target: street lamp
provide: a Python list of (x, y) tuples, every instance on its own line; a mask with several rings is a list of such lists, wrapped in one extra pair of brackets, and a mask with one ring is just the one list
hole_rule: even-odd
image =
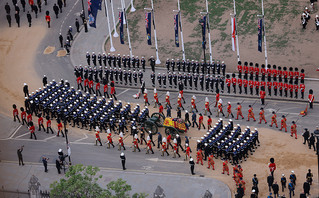
[[(68, 138), (67, 133), (68, 135), (68, 130), (66, 126), (67, 126), (67, 119), (66, 115), (67, 109), (65, 103), (63, 103), (61, 104), (63, 111), (63, 121), (65, 134), (66, 142), (67, 149), (68, 151), (70, 150), (69, 145)], [(68, 155), (69, 163), (70, 166), (72, 164), (71, 161), (70, 155)]]

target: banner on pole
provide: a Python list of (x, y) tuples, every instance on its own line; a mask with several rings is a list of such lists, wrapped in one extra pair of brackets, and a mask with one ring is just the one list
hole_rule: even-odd
[(151, 38), (151, 16), (152, 18), (151, 12), (146, 12), (145, 15), (145, 24), (146, 28), (147, 40), (148, 45), (152, 45)]
[(202, 25), (201, 23), (202, 27), (202, 38), (203, 36), (202, 42), (203, 40), (202, 44), (202, 48), (205, 49), (206, 49), (206, 28), (207, 20), (207, 16), (203, 16), (202, 19)]
[(100, 0), (89, 0), (87, 1), (88, 5), (88, 9), (89, 23), (90, 26), (96, 28), (96, 20), (97, 14), (99, 7)]
[(174, 23), (175, 37), (175, 43), (176, 47), (179, 47), (179, 14), (175, 14), (177, 15), (174, 15)]
[(258, 20), (258, 51), (261, 52), (262, 52), (262, 44), (263, 28), (263, 19), (261, 18), (259, 19)]
[(232, 51), (236, 51), (236, 30), (237, 32), (236, 27), (236, 19), (235, 17), (231, 17), (231, 21), (232, 33)]
[(123, 31), (124, 27), (123, 28), (124, 25), (123, 24), (124, 14), (121, 10), (119, 13), (119, 17), (120, 31), (120, 43), (123, 44), (124, 44), (124, 29)]

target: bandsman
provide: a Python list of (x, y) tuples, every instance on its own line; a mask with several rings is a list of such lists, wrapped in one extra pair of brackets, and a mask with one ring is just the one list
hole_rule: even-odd
[(267, 122), (265, 118), (264, 112), (264, 108), (260, 108), (259, 117), (259, 121), (260, 119), (259, 123), (260, 125), (262, 121), (264, 121), (266, 125), (267, 123)]
[(199, 164), (200, 161), (202, 166), (203, 164), (203, 154), (201, 149), (199, 149), (196, 154), (197, 160), (196, 164)]
[(287, 132), (287, 126), (286, 122), (287, 120), (285, 115), (282, 115), (281, 126), (280, 131), (283, 129), (285, 129), (285, 132)]
[(107, 147), (109, 150), (110, 146), (111, 145), (112, 145), (114, 149), (115, 146), (114, 146), (112, 138), (110, 129), (107, 129), (107, 141), (108, 139), (107, 143), (108, 147)]
[(225, 115), (223, 112), (223, 107), (222, 103), (223, 103), (222, 99), (219, 99), (218, 104), (217, 117), (219, 117), (219, 113), (223, 113), (222, 114), (224, 117)]
[(237, 111), (237, 115), (236, 120), (238, 120), (238, 116), (239, 116), (243, 117), (241, 118), (244, 119), (244, 116), (242, 114), (242, 108), (241, 103), (238, 102), (237, 105), (237, 109), (236, 107)]
[(207, 115), (207, 112), (211, 113), (209, 114), (212, 115), (212, 113), (210, 109), (210, 106), (208, 97), (206, 97), (205, 100), (205, 114), (203, 115)]
[(208, 167), (207, 167), (209, 170), (212, 165), (212, 169), (215, 170), (214, 164), (215, 164), (214, 160), (213, 159), (214, 157), (212, 153), (209, 157), (208, 155)]
[(133, 152), (136, 152), (136, 148), (139, 152), (141, 151), (138, 144), (138, 135), (136, 134), (134, 135), (134, 139), (133, 143), (134, 147)]
[(123, 134), (121, 131), (118, 143), (119, 147), (118, 150), (121, 150), (122, 146), (125, 151), (126, 149), (124, 145)]
[(296, 121), (292, 121), (291, 130), (291, 136), (292, 138), (294, 134), (295, 135), (295, 139), (297, 139), (297, 126), (295, 122)]
[(99, 127), (95, 127), (97, 128), (94, 130), (96, 130), (95, 134), (96, 138), (95, 146), (97, 146), (97, 142), (101, 143), (100, 144), (101, 147), (102, 145), (100, 135), (100, 131)]
[(246, 121), (249, 121), (251, 117), (252, 118), (253, 118), (255, 122), (256, 120), (254, 116), (253, 109), (254, 108), (250, 105), (249, 104), (248, 116), (248, 120)]
[(223, 163), (223, 169), (222, 173), (223, 175), (226, 171), (228, 176), (229, 174), (229, 172), (228, 161), (225, 159)]
[(191, 111), (196, 110), (196, 112), (198, 112), (195, 101), (196, 100), (196, 96), (194, 94), (191, 99)]
[(231, 114), (232, 118), (234, 118), (234, 116), (232, 112), (231, 107), (232, 107), (230, 102), (228, 102), (227, 110), (227, 114), (226, 118), (228, 118)]

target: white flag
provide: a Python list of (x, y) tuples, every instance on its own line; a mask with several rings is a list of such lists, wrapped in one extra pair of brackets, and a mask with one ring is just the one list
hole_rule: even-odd
[(235, 51), (236, 51), (236, 20), (235, 22), (236, 18), (235, 17), (231, 17), (232, 34), (232, 50)]

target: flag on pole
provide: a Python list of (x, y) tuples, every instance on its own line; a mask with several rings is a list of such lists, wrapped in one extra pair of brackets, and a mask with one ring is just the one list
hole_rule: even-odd
[(205, 49), (206, 49), (206, 28), (207, 20), (207, 16), (203, 16), (202, 21), (202, 25), (201, 23), (202, 27), (202, 35), (203, 39), (201, 40), (203, 40), (202, 44), (202, 48)]
[(146, 28), (147, 40), (148, 45), (152, 45), (151, 38), (151, 16), (152, 18), (151, 12), (146, 12), (145, 15), (145, 24)]
[(98, 5), (98, 9), (101, 10), (102, 10), (102, 0), (99, 0)]
[(236, 30), (237, 32), (236, 27), (236, 19), (235, 17), (231, 17), (232, 34), (232, 51), (236, 51)]
[(174, 15), (174, 23), (175, 37), (175, 43), (176, 47), (179, 47), (179, 29), (178, 31), (179, 27), (179, 14), (175, 14), (177, 15)]
[(89, 0), (87, 1), (88, 5), (88, 9), (89, 23), (90, 26), (96, 28), (96, 21), (97, 13), (99, 8), (99, 4), (100, 0)]
[(262, 44), (263, 28), (263, 19), (261, 18), (259, 19), (258, 20), (258, 51), (261, 52), (262, 52)]
[(124, 32), (123, 28), (124, 30), (123, 19), (124, 15), (122, 11), (119, 12), (119, 17), (120, 31), (120, 43), (123, 44), (124, 44)]

